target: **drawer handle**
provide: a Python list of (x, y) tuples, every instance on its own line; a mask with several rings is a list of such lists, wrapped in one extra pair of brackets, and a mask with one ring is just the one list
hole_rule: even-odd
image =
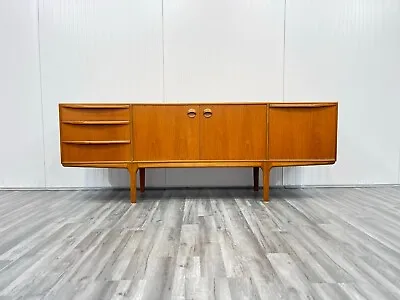
[(194, 118), (196, 115), (196, 110), (194, 109), (189, 109), (187, 113), (188, 117), (190, 118)]
[(204, 109), (203, 113), (204, 117), (209, 118), (212, 116), (212, 110), (210, 109)]

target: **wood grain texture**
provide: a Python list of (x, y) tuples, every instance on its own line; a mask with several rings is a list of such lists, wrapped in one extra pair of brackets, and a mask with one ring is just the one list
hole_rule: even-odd
[(68, 167), (78, 167), (97, 168), (123, 168), (127, 169), (131, 163), (126, 161), (97, 161), (99, 162), (94, 161), (92, 162), (74, 162), (70, 163), (66, 162), (63, 163), (63, 166)]
[(120, 144), (130, 144), (130, 140), (88, 140), (68, 140), (66, 141), (62, 141), (63, 144), (69, 144), (88, 145), (101, 145)]
[(80, 166), (92, 162), (94, 163), (103, 162), (105, 166), (111, 162), (127, 162), (132, 160), (131, 132), (130, 119), (130, 105), (124, 104), (59, 104), (60, 128), (60, 140), (61, 162), (64, 165), (68, 165), (80, 163)]
[(103, 162), (122, 161), (130, 161), (131, 153), (131, 148), (130, 144), (126, 143), (120, 144), (119, 143), (115, 144), (110, 143), (106, 144), (73, 144), (63, 143), (62, 149), (63, 153), (62, 160), (65, 163), (82, 162), (98, 162), (105, 161)]
[(248, 190), (229, 189), (149, 190), (134, 207), (125, 201), (129, 191), (0, 191), (0, 299), (273, 299), (398, 299), (400, 295), (400, 232), (400, 187), (384, 187), (377, 188), (271, 189), (272, 202), (265, 204), (261, 197)]
[(138, 165), (134, 163), (128, 165), (128, 171), (130, 175), (130, 199), (131, 203), (136, 203), (136, 192), (137, 194), (136, 187), (136, 177), (138, 169)]
[(336, 107), (338, 103), (336, 102), (274, 102), (269, 102), (269, 107), (276, 108), (306, 108), (331, 107)]
[(279, 106), (275, 107), (270, 105), (269, 118), (269, 160), (279, 160), (283, 159), (287, 160), (296, 159), (310, 160), (319, 159), (336, 159), (337, 129), (337, 106), (325, 106), (291, 105)]
[(112, 140), (131, 140), (131, 133), (129, 124), (70, 124), (66, 123), (60, 125), (62, 126), (61, 133), (62, 131), (61, 138), (64, 141), (82, 141), (89, 140), (93, 141)]
[[(263, 186), (264, 184), (263, 198), (267, 202), (269, 193), (269, 170), (273, 167), (332, 164), (336, 162), (338, 104), (333, 102), (316, 102), (312, 103), (267, 103), (161, 104), (59, 104), (60, 122), (60, 136), (61, 162), (63, 166), (82, 167), (121, 166), (130, 169), (141, 169), (140, 190), (144, 192), (144, 181), (143, 168), (178, 167), (262, 167), (264, 171)], [(131, 202), (136, 203), (136, 188), (131, 187)], [(258, 175), (254, 173), (254, 189), (258, 191)]]
[[(266, 137), (267, 124), (266, 115), (266, 105), (216, 105), (201, 105), (199, 144), (200, 148), (200, 159), (205, 160), (260, 160), (265, 159)], [(209, 117), (204, 117), (206, 116), (208, 111)]]
[(85, 103), (87, 104), (81, 103), (60, 103), (60, 107), (61, 106), (65, 108), (82, 109), (94, 109), (98, 110), (103, 109), (107, 110), (118, 109), (129, 109), (130, 105), (131, 104), (127, 104), (103, 103), (97, 103), (99, 104), (93, 103)]
[[(199, 107), (195, 105), (180, 106), (176, 105), (160, 106), (146, 106), (134, 105), (132, 109), (133, 113), (133, 133), (134, 147), (133, 152), (134, 160), (139, 161), (191, 160), (192, 159), (198, 159), (199, 155)], [(192, 109), (196, 110), (197, 114), (192, 118), (188, 116), (188, 111)]]
[(69, 121), (126, 121), (130, 120), (129, 109), (129, 105), (94, 104), (81, 105), (79, 104), (59, 104), (59, 110), (60, 120)]
[(156, 161), (142, 162), (138, 162), (139, 167), (148, 168), (157, 168), (161, 167), (161, 168), (165, 167), (172, 168), (179, 168), (194, 167), (198, 168), (205, 167), (203, 168), (218, 167), (250, 167), (257, 166), (261, 167), (264, 162), (254, 161), (223, 161), (225, 160), (219, 161), (210, 161), (197, 160), (193, 161), (174, 161), (160, 162)]
[(98, 121), (97, 120), (93, 121), (63, 121), (60, 123), (65, 124), (84, 125), (119, 125), (128, 124), (131, 122), (129, 121), (114, 121), (102, 120)]

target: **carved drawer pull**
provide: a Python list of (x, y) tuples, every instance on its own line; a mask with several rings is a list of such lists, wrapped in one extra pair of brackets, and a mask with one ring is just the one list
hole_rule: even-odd
[(212, 110), (210, 109), (204, 109), (203, 113), (204, 117), (209, 118), (212, 116)]
[(196, 110), (194, 109), (189, 109), (187, 113), (188, 117), (190, 118), (194, 118), (196, 115)]

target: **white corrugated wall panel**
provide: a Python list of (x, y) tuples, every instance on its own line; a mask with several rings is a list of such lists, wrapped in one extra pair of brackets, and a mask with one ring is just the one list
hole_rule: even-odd
[(44, 156), (40, 85), (40, 72), (38, 42), (37, 9), (37, 1), (19, 0), (0, 1), (0, 35), (1, 39), (0, 56), (0, 101), (1, 105), (0, 116), (0, 187), (15, 187), (20, 188), (45, 187)]

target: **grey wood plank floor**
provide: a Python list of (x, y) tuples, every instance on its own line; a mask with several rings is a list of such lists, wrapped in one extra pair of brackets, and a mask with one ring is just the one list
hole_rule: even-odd
[(209, 189), (148, 191), (139, 197), (136, 205), (129, 204), (129, 191), (0, 191), (0, 299), (267, 299), (400, 299), (400, 188), (394, 187), (374, 188), (329, 188), (319, 189), (271, 190), (270, 203), (262, 203), (261, 194), (246, 190), (227, 190)]

